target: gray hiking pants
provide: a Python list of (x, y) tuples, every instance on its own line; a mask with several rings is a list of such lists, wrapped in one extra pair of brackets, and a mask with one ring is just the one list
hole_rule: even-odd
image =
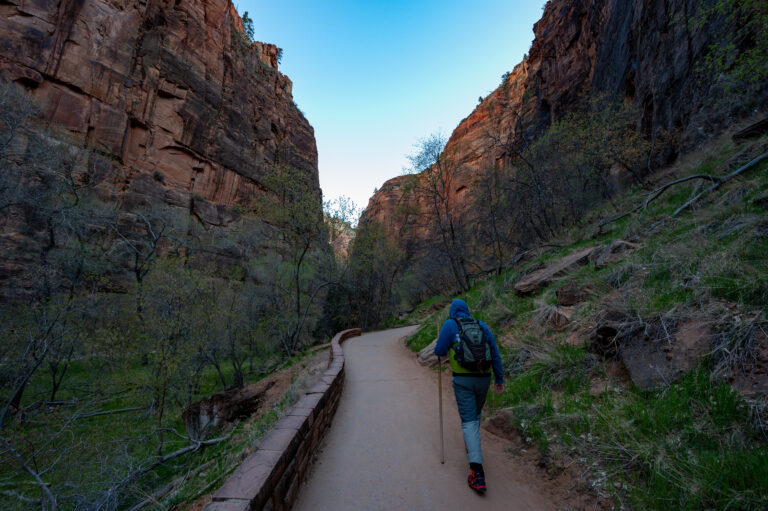
[(452, 383), (461, 420), (461, 426), (469, 463), (482, 463), (481, 438), (479, 429), (482, 409), (485, 403), (491, 379), (490, 375), (486, 377), (478, 377), (454, 375), (452, 379)]

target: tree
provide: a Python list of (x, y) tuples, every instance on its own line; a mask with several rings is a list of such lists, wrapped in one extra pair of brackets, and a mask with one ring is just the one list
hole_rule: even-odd
[(143, 309), (143, 289), (144, 281), (163, 251), (170, 254), (180, 243), (175, 236), (180, 232), (182, 223), (181, 213), (164, 206), (150, 206), (127, 213), (115, 207), (105, 221), (118, 240), (110, 248), (109, 254), (115, 263), (130, 269), (133, 275), (136, 286), (136, 310), (140, 317)]
[[(477, 205), (485, 219), (482, 230), (488, 239), (495, 242), (495, 254), (502, 253), (501, 242), (519, 249), (530, 243), (532, 238), (548, 240), (564, 227), (578, 221), (584, 210), (603, 200), (609, 200), (621, 184), (612, 182), (612, 175), (618, 170), (625, 172), (641, 184), (640, 161), (648, 155), (651, 148), (646, 139), (634, 128), (636, 113), (632, 106), (599, 95), (589, 100), (584, 107), (571, 113), (553, 124), (535, 140), (524, 125), (521, 117), (515, 114), (507, 121), (489, 111), (492, 124), (485, 136), (496, 150), (495, 159), (500, 165), (486, 169), (479, 183), (481, 191)], [(510, 223), (514, 226), (516, 234), (507, 229)]]
[(438, 238), (438, 245), (440, 252), (448, 264), (455, 283), (459, 290), (466, 291), (470, 288), (470, 281), (467, 269), (467, 252), (464, 225), (458, 214), (456, 191), (456, 178), (461, 166), (456, 150), (445, 151), (447, 140), (441, 133), (435, 133), (419, 141), (416, 152), (408, 157), (411, 164), (410, 172), (415, 174), (411, 181), (418, 197), (426, 202), (426, 218), (431, 229)]
[(363, 219), (358, 225), (355, 238), (350, 247), (350, 267), (345, 286), (348, 294), (345, 310), (351, 312), (351, 322), (365, 329), (377, 326), (394, 312), (398, 301), (395, 290), (397, 280), (404, 267), (404, 259), (402, 251), (388, 237), (384, 229), (374, 221)]
[[(276, 306), (282, 307), (282, 314), (291, 319), (282, 326), (282, 343), (288, 357), (299, 346), (302, 331), (313, 303), (322, 289), (333, 284), (333, 280), (322, 279), (320, 267), (332, 263), (332, 255), (323, 251), (327, 236), (323, 219), (322, 203), (319, 191), (306, 173), (288, 164), (275, 164), (265, 179), (266, 192), (259, 197), (257, 207), (258, 214), (270, 225), (274, 252), (277, 256), (268, 254), (260, 261), (262, 268), (256, 270), (261, 276), (262, 280), (270, 283), (276, 292), (272, 294)], [(286, 299), (288, 307), (284, 308), (277, 303), (279, 297)]]
[(248, 11), (245, 11), (242, 16), (242, 22), (244, 29), (246, 37), (247, 35), (248, 40), (252, 42), (254, 39), (255, 34), (254, 30), (253, 21), (250, 17)]
[(346, 261), (348, 257), (348, 252), (349, 246), (355, 235), (355, 230), (361, 211), (350, 197), (341, 196), (332, 200), (324, 201), (323, 206), (324, 218), (328, 235), (328, 241), (333, 249), (338, 262)]
[(510, 250), (519, 249), (525, 239), (521, 236), (519, 227), (524, 221), (521, 217), (522, 210), (514, 203), (514, 198), (510, 191), (510, 168), (495, 166), (490, 166), (480, 173), (474, 183), (476, 194), (473, 208), (477, 211), (478, 235), (480, 245), (490, 247), (497, 274), (499, 274), (508, 261)]

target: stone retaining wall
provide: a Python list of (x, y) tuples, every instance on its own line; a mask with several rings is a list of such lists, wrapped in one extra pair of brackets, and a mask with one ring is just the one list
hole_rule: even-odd
[(286, 511), (292, 507), (312, 458), (336, 411), (344, 382), (344, 358), (340, 343), (349, 338), (361, 335), (361, 329), (351, 329), (336, 334), (331, 343), (329, 366), (317, 382), (259, 442), (258, 450), (248, 457), (224, 483), (214, 495), (212, 502), (205, 506), (204, 511), (255, 511), (259, 510)]

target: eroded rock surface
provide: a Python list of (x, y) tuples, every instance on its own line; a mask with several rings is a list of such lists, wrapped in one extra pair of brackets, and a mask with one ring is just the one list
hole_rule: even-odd
[(556, 290), (558, 305), (565, 307), (571, 307), (588, 299), (592, 295), (593, 291), (592, 286), (580, 286), (574, 283), (565, 285)]
[(116, 157), (133, 174), (161, 173), (164, 187), (178, 189), (188, 202), (193, 193), (213, 203), (229, 205), (245, 202), (256, 190), (279, 150), (284, 152), (292, 164), (306, 171), (317, 182), (316, 147), (312, 128), (293, 103), (291, 81), (277, 70), (277, 48), (273, 45), (245, 41), (239, 18), (230, 0), (196, 0), (172, 3), (152, 1), (144, 3), (70, 0), (61, 2), (10, 0), (0, 7), (0, 69), (4, 78), (25, 84), (42, 106), (44, 119), (66, 126), (74, 135)]
[[(53, 130), (70, 147), (96, 149), (111, 168), (102, 172), (107, 177), (95, 187), (100, 198), (129, 210), (156, 205), (180, 208), (206, 226), (227, 226), (240, 217), (236, 210), (251, 207), (274, 163), (289, 164), (303, 171), (311, 184), (319, 189), (314, 131), (292, 100), (292, 82), (277, 69), (278, 47), (246, 39), (239, 16), (230, 0), (192, 0), (183, 2), (84, 0), (8, 0), (0, 3), (0, 78), (22, 84), (40, 105), (42, 120), (64, 127), (64, 132)], [(0, 287), (5, 275), (16, 275), (30, 252), (36, 252), (37, 227), (22, 219), (19, 226), (5, 225), (3, 235), (9, 241), (20, 237), (18, 251), (9, 251), (0, 258)]]

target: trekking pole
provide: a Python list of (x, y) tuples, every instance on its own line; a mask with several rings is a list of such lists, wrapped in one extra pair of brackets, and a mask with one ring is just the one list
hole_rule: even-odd
[[(438, 377), (439, 411), (440, 433), (441, 455), (441, 464), (444, 464), (444, 443), (443, 424), (442, 401), (442, 384), (441, 380), (442, 370), (442, 364), (441, 357), (438, 356)], [(439, 337), (439, 324), (437, 328), (438, 332), (438, 339)]]

